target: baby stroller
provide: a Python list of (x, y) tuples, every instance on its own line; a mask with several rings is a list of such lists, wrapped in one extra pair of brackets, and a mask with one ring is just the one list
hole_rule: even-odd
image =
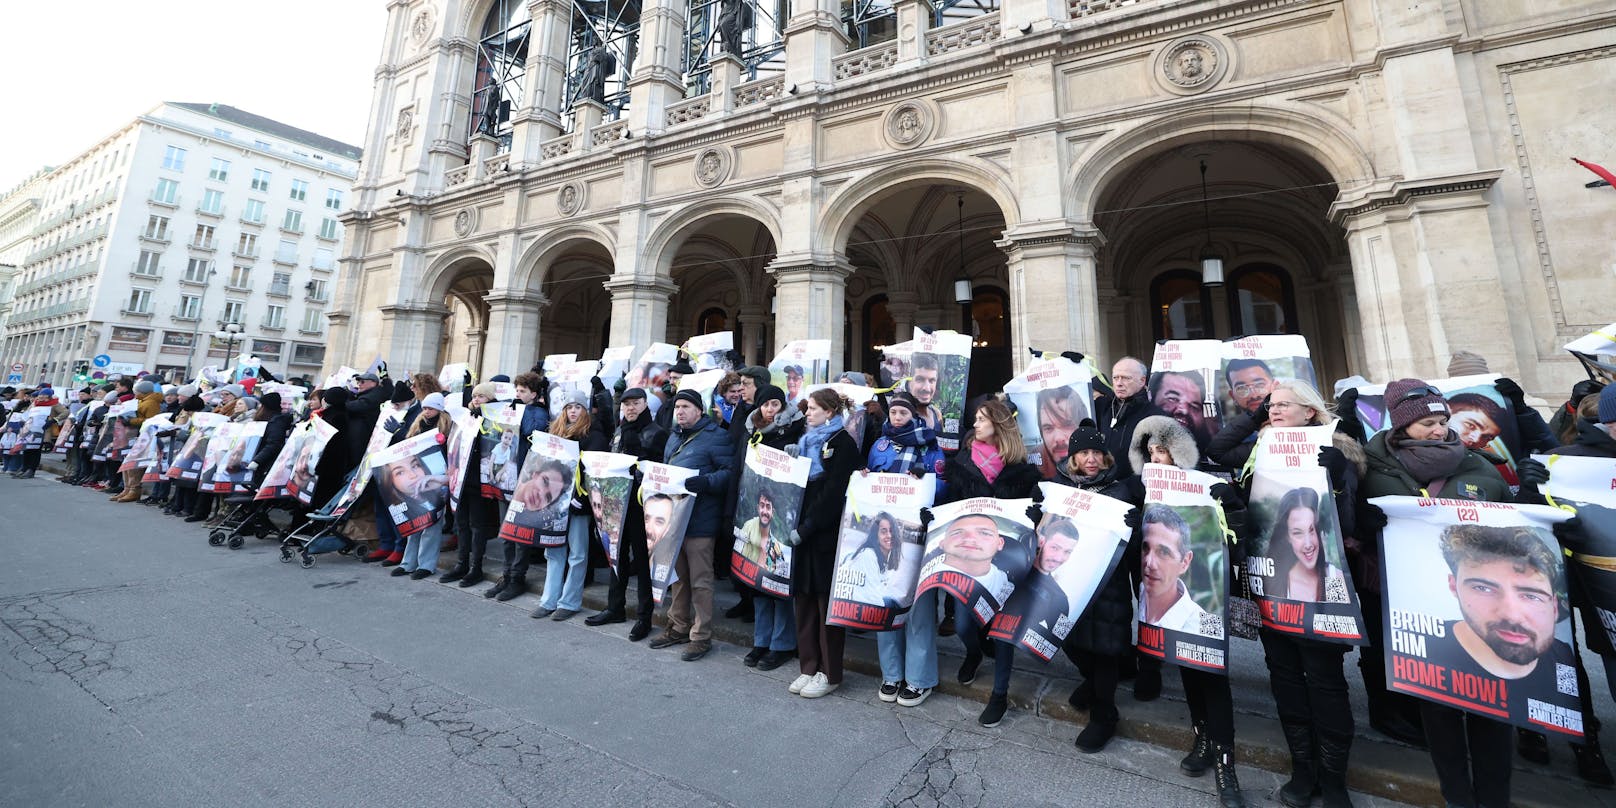
[(341, 489), (319, 509), (309, 513), (304, 522), (285, 534), (281, 542), (280, 559), (283, 563), (290, 563), (294, 557), (300, 557), (301, 566), (306, 569), (314, 566), (317, 555), (335, 551), (340, 555), (353, 555), (362, 545), (338, 533), (337, 529), (344, 524), (352, 512), (353, 502), (344, 496), (358, 468), (348, 474)]
[(250, 485), (245, 492), (230, 495), (222, 502), (226, 510), (220, 525), (211, 531), (208, 538), (210, 546), (227, 546), (232, 550), (241, 548), (247, 535), (252, 535), (262, 539), (284, 540), (290, 530), (294, 520), (290, 514), (284, 519), (285, 525), (278, 524), (273, 517), (274, 510), (290, 508), (288, 504), (279, 500), (255, 500), (257, 489)]

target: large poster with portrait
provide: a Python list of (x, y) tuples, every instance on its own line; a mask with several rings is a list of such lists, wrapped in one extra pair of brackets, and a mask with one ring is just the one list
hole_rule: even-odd
[(167, 470), (178, 448), (173, 438), (176, 431), (171, 414), (162, 413), (143, 424), (143, 429), (155, 421), (156, 425), (152, 427), (150, 444), (146, 451), (147, 459), (140, 467), (143, 483), (156, 483), (165, 479)]
[(1211, 439), (1222, 427), (1222, 418), (1214, 393), (1221, 370), (1224, 343), (1217, 340), (1170, 340), (1158, 342), (1153, 355), (1148, 390), (1150, 401), (1187, 429), (1203, 453)]
[(801, 505), (812, 464), (808, 457), (799, 457), (756, 443), (746, 449), (734, 519), (734, 544), (731, 559), (731, 573), (738, 580), (760, 592), (779, 597), (790, 597), (793, 553), (786, 540), (799, 519)]
[(959, 448), (973, 339), (968, 335), (946, 330), (928, 333), (916, 327), (913, 339), (908, 342), (907, 377), (901, 389), (912, 397), (922, 410), (928, 424), (937, 431), (939, 447), (948, 452)]
[(530, 445), (501, 527), (498, 537), (519, 544), (552, 547), (565, 545), (571, 516), (569, 507), (572, 500), (580, 450), (578, 442), (542, 432), (534, 432), (530, 438)]
[(1032, 499), (971, 498), (933, 508), (933, 519), (928, 530), (917, 589), (917, 596), (937, 588), (959, 601), (979, 625), (987, 626), (1004, 605), (1031, 568), (1036, 551), (1033, 525), (1026, 513)]
[(1275, 380), (1300, 380), (1317, 389), (1318, 385), (1309, 349), (1304, 336), (1292, 334), (1248, 336), (1222, 343), (1222, 362), (1217, 382), (1220, 405), (1225, 420), (1242, 413), (1255, 415), (1270, 392)]
[(157, 441), (157, 431), (171, 427), (172, 416), (167, 413), (161, 413), (144, 421), (117, 471), (124, 472), (139, 469), (143, 470), (156, 459)]
[(642, 460), (637, 466), (641, 473), (640, 495), (652, 585), (653, 600), (660, 605), (668, 587), (677, 579), (675, 566), (697, 497), (684, 487), (684, 481), (697, 474), (697, 470)]
[[(1497, 374), (1477, 374), (1426, 382), (1447, 400), (1450, 410), (1449, 426), (1469, 449), (1490, 454), (1505, 461), (1498, 470), (1511, 485), (1519, 483), (1514, 470), (1518, 458), (1523, 456), (1524, 448), (1513, 411), (1513, 406), (1494, 385), (1501, 376)], [(1369, 437), (1390, 428), (1389, 408), (1397, 403), (1385, 401), (1385, 385), (1366, 385), (1358, 387), (1354, 411)], [(1417, 393), (1424, 395), (1426, 389), (1420, 388)]]
[(379, 506), (384, 508), (401, 537), (409, 537), (429, 528), (442, 518), (447, 498), (446, 461), (438, 430), (427, 430), (374, 453), (370, 458), (371, 474), (375, 483)]
[(236, 424), (228, 424), (218, 430), (210, 442), (208, 459), (204, 466), (199, 490), (221, 495), (228, 495), (248, 491), (254, 471), (248, 467), (267, 426), (262, 420)]
[(1142, 517), (1141, 579), (1137, 610), (1139, 651), (1177, 665), (1220, 673), (1226, 672), (1228, 643), (1226, 630), (1231, 571), (1226, 549), (1224, 512), (1209, 491), (1223, 480), (1205, 473), (1154, 463), (1145, 465), (1142, 474), (1146, 489), (1146, 504)]
[(1066, 460), (1070, 435), (1082, 421), (1093, 417), (1093, 402), (1091, 389), (1092, 369), (1085, 363), (1076, 363), (1060, 355), (1034, 361), (1022, 374), (1011, 379), (1002, 389), (1015, 407), (1017, 420), (1026, 448), (1029, 462), (1039, 467), (1046, 479), (1054, 479), (1058, 466)]
[[(451, 407), (450, 428), (445, 446), (446, 463), (450, 489), (449, 506), (451, 512), (457, 511), (461, 498), (473, 447), (480, 436), (481, 418), (465, 408)], [(480, 481), (473, 480), (473, 495), (480, 494)]]
[(689, 363), (696, 372), (715, 370), (728, 371), (735, 369), (727, 356), (733, 348), (733, 331), (721, 331), (690, 337), (681, 348), (682, 352), (689, 357)]
[(597, 377), (609, 391), (618, 380), (624, 378), (634, 358), (634, 345), (608, 347), (603, 351), (597, 372)]
[(594, 538), (601, 544), (612, 570), (616, 571), (621, 551), (621, 539), (633, 489), (633, 470), (637, 460), (633, 455), (608, 452), (586, 451), (580, 453), (579, 461), (583, 475), (583, 482), (592, 514)]
[(920, 510), (933, 504), (937, 478), (929, 474), (919, 479), (906, 474), (872, 473), (851, 476), (839, 526), (835, 569), (826, 624), (855, 629), (882, 631), (904, 626), (914, 602), (926, 540), (920, 529)]
[(517, 403), (500, 406), (491, 403), (482, 407), (482, 421), (480, 439), (479, 477), (482, 497), (498, 500), (507, 500), (515, 489), (520, 470), (517, 462), (521, 423), (524, 405)]
[(1361, 645), (1367, 643), (1361, 608), (1346, 560), (1343, 535), (1328, 472), (1317, 462), (1320, 448), (1332, 445), (1336, 424), (1283, 429), (1271, 426), (1261, 433), (1252, 455), (1252, 474), (1248, 518), (1254, 530), (1246, 565), (1251, 591), (1258, 604), (1263, 624), (1273, 630), (1322, 641)]
[(629, 369), (626, 376), (626, 386), (630, 388), (640, 388), (649, 391), (659, 390), (668, 379), (669, 369), (679, 360), (679, 347), (666, 343), (654, 343), (646, 349)]
[(285, 444), (266, 475), (255, 499), (262, 500), (292, 498), (305, 505), (311, 504), (318, 464), (327, 444), (337, 433), (337, 429), (321, 418), (314, 418), (297, 426), (289, 433)]
[(1036, 552), (1032, 566), (990, 626), (989, 637), (1021, 646), (1047, 662), (1055, 657), (1074, 624), (1081, 618), (1098, 589), (1117, 571), (1132, 532), (1125, 520), (1133, 505), (1096, 493), (1049, 482), (1039, 484), (1043, 492), (1042, 517), (1034, 533)]
[(168, 477), (194, 486), (200, 478), (207, 453), (207, 449), (214, 429), (228, 421), (227, 417), (220, 414), (205, 412), (194, 412), (187, 421), (190, 432), (169, 469)]
[(582, 360), (569, 363), (550, 376), (550, 386), (547, 399), (552, 420), (559, 418), (569, 393), (580, 393), (586, 402), (592, 399), (592, 381), (598, 370), (599, 362), (595, 360)]
[(1571, 560), (1567, 565), (1567, 574), (1575, 579), (1595, 613), (1594, 623), (1601, 626), (1607, 640), (1616, 646), (1616, 458), (1606, 458), (1563, 455), (1533, 455), (1535, 459), (1547, 466), (1550, 472), (1550, 482), (1541, 490), (1554, 505), (1573, 507), (1579, 517), (1584, 545), (1566, 547)]
[(1564, 559), (1551, 527), (1572, 515), (1554, 507), (1394, 496), (1370, 500), (1384, 511), (1388, 522), (1382, 534), (1382, 580), (1385, 599), (1385, 662), (1388, 689), (1576, 742), (1583, 738), (1583, 717), (1578, 696)]
[(702, 397), (703, 404), (703, 414), (713, 414), (715, 389), (729, 371), (714, 369), (683, 375), (676, 384), (676, 392), (688, 390), (695, 392)]
[(795, 405), (812, 385), (829, 383), (829, 362), (832, 342), (826, 338), (789, 341), (775, 356), (768, 366), (772, 384), (785, 391), (788, 405)]
[(394, 434), (401, 430), (408, 410), (408, 405), (389, 401), (381, 403), (378, 416), (369, 436), (365, 450), (366, 456), (388, 446)]

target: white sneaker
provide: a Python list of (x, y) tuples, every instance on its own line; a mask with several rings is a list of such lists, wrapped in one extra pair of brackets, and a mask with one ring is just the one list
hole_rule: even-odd
[(794, 695), (800, 695), (805, 686), (812, 681), (813, 677), (807, 674), (802, 674), (793, 680), (789, 687), (789, 692)]
[(824, 673), (819, 673), (814, 675), (813, 679), (801, 690), (800, 695), (805, 698), (817, 698), (827, 695), (837, 689), (839, 684), (830, 683)]

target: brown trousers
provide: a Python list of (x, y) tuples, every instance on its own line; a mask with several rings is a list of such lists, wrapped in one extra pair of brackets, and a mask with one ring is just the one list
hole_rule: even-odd
[(669, 629), (678, 634), (687, 634), (691, 640), (710, 640), (713, 611), (714, 579), (712, 537), (685, 537), (675, 564), (677, 580), (668, 587), (669, 609)]
[(842, 627), (825, 625), (828, 617), (829, 594), (795, 594), (792, 599), (796, 624), (800, 672), (809, 675), (823, 672), (830, 684), (839, 684), (843, 677), (843, 660), (846, 632)]

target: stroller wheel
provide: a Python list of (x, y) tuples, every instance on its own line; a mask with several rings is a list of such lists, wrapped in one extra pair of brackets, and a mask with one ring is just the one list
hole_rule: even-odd
[(290, 563), (293, 559), (294, 553), (290, 547), (281, 547), (280, 557), (281, 563)]
[(316, 560), (314, 556), (306, 552), (302, 554), (301, 565), (304, 569), (310, 568), (314, 565)]
[(244, 544), (244, 540), (240, 535), (230, 536), (228, 543), (228, 548), (233, 550), (241, 548)]
[(221, 530), (212, 530), (208, 537), (208, 544), (211, 546), (220, 546), (224, 544), (226, 540), (226, 533)]

